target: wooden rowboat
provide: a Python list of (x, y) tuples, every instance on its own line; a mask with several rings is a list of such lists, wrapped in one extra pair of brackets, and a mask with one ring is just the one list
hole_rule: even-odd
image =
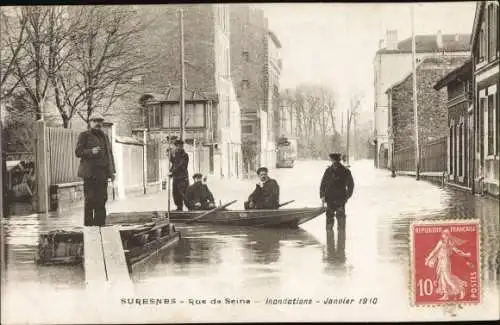
[[(319, 216), (325, 212), (325, 207), (310, 208), (281, 209), (273, 210), (219, 210), (207, 215), (195, 222), (212, 224), (236, 226), (268, 227), (271, 228), (296, 228), (300, 225)], [(113, 213), (108, 215), (108, 219), (110, 223), (114, 223), (127, 222), (131, 223), (138, 222), (146, 222), (151, 221), (160, 216), (168, 214), (166, 211), (144, 211), (142, 212), (131, 212)], [(208, 211), (170, 211), (169, 214), (170, 221), (176, 223), (185, 223), (207, 212)]]
[[(167, 248), (178, 242), (180, 236), (180, 232), (176, 230), (174, 225), (164, 218), (159, 220), (138, 224), (128, 224), (118, 223), (121, 238), (129, 271), (132, 271), (138, 264), (142, 264), (148, 260), (158, 252)], [(36, 262), (43, 265), (64, 264), (83, 264), (84, 255), (83, 228), (76, 228), (72, 229), (51, 231), (40, 235), (36, 258)]]

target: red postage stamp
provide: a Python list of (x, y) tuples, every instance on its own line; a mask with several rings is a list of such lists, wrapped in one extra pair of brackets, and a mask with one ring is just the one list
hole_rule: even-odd
[(411, 292), (413, 305), (477, 304), (481, 301), (480, 270), (480, 225), (479, 220), (449, 220), (447, 221), (427, 221), (412, 223), (411, 228), (410, 241), (411, 253)]

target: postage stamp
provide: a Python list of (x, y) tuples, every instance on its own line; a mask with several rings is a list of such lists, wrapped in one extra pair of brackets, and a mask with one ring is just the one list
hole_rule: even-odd
[(480, 266), (480, 223), (478, 219), (466, 220), (422, 221), (411, 224), (410, 242), (411, 256), (411, 298), (413, 306), (460, 304), (479, 304), (481, 299)]

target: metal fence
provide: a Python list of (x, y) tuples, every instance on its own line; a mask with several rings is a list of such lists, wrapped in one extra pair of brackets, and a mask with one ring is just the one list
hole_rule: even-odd
[[(446, 171), (447, 147), (447, 137), (444, 137), (421, 145), (420, 152), (420, 172), (442, 172)], [(396, 171), (414, 172), (416, 170), (415, 165), (415, 146), (411, 146), (395, 152), (394, 155), (394, 166)]]

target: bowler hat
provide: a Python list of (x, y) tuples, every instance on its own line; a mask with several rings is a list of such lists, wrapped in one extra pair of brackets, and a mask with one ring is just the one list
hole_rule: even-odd
[(202, 178), (203, 178), (203, 175), (200, 173), (196, 173), (193, 175), (193, 179)]
[(178, 146), (176, 145), (182, 145), (185, 143), (183, 141), (178, 139), (179, 140), (175, 140), (174, 145)]
[(336, 161), (340, 161), (341, 159), (341, 154), (339, 153), (331, 153), (330, 152), (329, 157), (332, 159)]
[(260, 172), (266, 172), (266, 173), (268, 172), (268, 168), (264, 167), (261, 167), (257, 169), (257, 174), (260, 174)]

